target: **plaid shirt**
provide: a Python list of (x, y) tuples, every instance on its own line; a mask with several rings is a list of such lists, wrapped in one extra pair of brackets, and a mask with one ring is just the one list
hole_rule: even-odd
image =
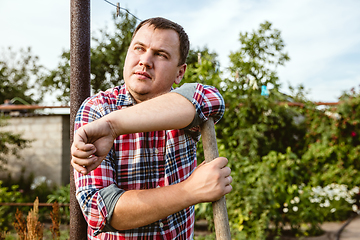
[[(76, 196), (88, 225), (88, 239), (192, 239), (194, 224), (194, 206), (189, 207), (158, 221), (143, 227), (124, 231), (109, 231), (109, 207), (105, 203), (104, 196), (100, 195), (100, 190), (109, 187), (114, 187), (123, 191), (139, 189), (148, 189), (170, 185), (178, 183), (188, 178), (196, 167), (196, 144), (200, 136), (198, 127), (193, 127), (189, 130), (173, 130), (149, 132), (121, 135), (115, 139), (112, 150), (98, 168), (86, 175), (74, 171), (74, 175), (76, 187)], [(100, 118), (113, 111), (125, 108), (135, 104), (125, 85), (107, 90), (87, 99), (80, 108), (75, 119), (75, 131), (81, 126)], [(206, 121), (209, 115), (217, 121), (222, 117), (225, 107), (223, 100), (217, 89), (196, 83), (192, 102), (201, 121)]]

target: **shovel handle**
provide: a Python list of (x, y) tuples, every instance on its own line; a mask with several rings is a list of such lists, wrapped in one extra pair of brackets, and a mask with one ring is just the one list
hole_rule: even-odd
[[(228, 217), (225, 196), (216, 201), (212, 203), (216, 237), (217, 240), (231, 240), (231, 237)], [(210, 117), (206, 122), (201, 125), (201, 131), (205, 160), (206, 163), (210, 162), (219, 156), (216, 138), (216, 134), (214, 126), (214, 120)]]

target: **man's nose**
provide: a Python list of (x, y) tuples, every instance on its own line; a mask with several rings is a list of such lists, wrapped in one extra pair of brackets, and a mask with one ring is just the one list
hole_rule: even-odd
[(140, 66), (145, 66), (147, 68), (152, 68), (153, 66), (153, 58), (152, 54), (149, 51), (145, 52), (145, 53), (141, 55), (140, 60), (139, 62)]

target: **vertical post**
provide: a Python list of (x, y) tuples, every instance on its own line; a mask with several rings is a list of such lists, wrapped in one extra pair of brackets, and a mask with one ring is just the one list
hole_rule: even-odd
[[(73, 136), (74, 122), (77, 111), (84, 100), (90, 96), (90, 0), (71, 0), (71, 32), (70, 55), (71, 76), (70, 77), (70, 142), (73, 143)], [(70, 166), (70, 239), (75, 240), (83, 240), (87, 239), (87, 225), (85, 221), (75, 195), (74, 170), (72, 166)]]

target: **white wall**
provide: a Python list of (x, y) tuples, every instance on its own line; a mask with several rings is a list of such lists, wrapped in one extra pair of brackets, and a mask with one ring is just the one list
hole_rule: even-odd
[[(20, 176), (21, 170), (24, 166), (26, 176), (31, 173), (33, 173), (35, 177), (44, 176), (48, 179), (57, 184), (67, 184), (69, 181), (70, 148), (69, 115), (45, 115), (43, 116), (31, 116), (13, 117), (8, 120), (9, 125), (1, 129), (0, 131), (9, 131), (13, 133), (21, 134), (21, 137), (25, 139), (32, 140), (28, 147), (19, 151), (21, 158), (10, 157), (8, 163), (4, 167), (10, 171), (13, 178), (17, 178)], [(3, 171), (1, 175), (2, 178), (7, 176)]]

